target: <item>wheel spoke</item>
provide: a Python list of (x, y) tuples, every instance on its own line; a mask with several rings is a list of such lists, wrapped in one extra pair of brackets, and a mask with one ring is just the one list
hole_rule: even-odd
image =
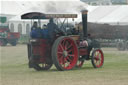
[(64, 58), (64, 62), (65, 60), (64, 64), (64, 68), (66, 68), (71, 65), (71, 62), (66, 62), (68, 61), (67, 58)]
[(69, 43), (67, 42), (69, 41), (66, 41), (65, 46), (65, 50), (69, 49), (67, 48)]
[(76, 56), (73, 54), (68, 54), (68, 56), (74, 56), (72, 57)]
[(67, 48), (68, 49), (72, 47), (71, 43)]
[(72, 49), (70, 49), (69, 48), (68, 53), (72, 52)]
[(99, 67), (100, 63), (100, 61), (97, 61), (96, 64), (97, 67)]
[(66, 49), (65, 46), (65, 44), (66, 40), (63, 40), (61, 46), (62, 44), (64, 51)]
[(59, 45), (62, 51), (64, 51), (64, 49), (62, 45), (61, 44)]
[(64, 58), (64, 61), (67, 62), (67, 58)]
[(63, 59), (63, 56), (59, 56), (58, 58), (60, 63), (62, 63)]
[(72, 61), (68, 55), (67, 60), (69, 60), (71, 63)]
[(64, 58), (64, 67), (65, 69), (65, 65), (67, 60)]
[(67, 40), (65, 45), (68, 47), (68, 43), (69, 44)]
[(68, 47), (64, 46), (64, 50), (67, 50), (67, 48)]
[(64, 53), (62, 52), (57, 52), (57, 53), (62, 55)]
[(98, 57), (100, 53), (98, 51), (97, 55)]
[(95, 57), (99, 58), (100, 53), (98, 52), (97, 51), (97, 56)]

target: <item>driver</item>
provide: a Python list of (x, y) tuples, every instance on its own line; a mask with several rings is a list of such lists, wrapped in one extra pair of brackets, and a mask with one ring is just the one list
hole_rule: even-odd
[(53, 21), (53, 19), (52, 17), (47, 25), (48, 33), (48, 34), (50, 41), (53, 41), (55, 38), (56, 30), (60, 32), (62, 32), (58, 27)]

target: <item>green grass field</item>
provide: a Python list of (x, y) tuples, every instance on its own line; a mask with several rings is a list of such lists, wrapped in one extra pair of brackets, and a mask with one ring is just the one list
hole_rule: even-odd
[(1, 72), (0, 77), (0, 85), (128, 85), (128, 51), (117, 51), (116, 49), (112, 48), (103, 48), (103, 50), (105, 57), (104, 65), (103, 67), (98, 69), (94, 69), (92, 66), (91, 61), (86, 61), (83, 67), (78, 69), (74, 69), (69, 71), (57, 71), (57, 70), (54, 66), (48, 71), (40, 71), (40, 72), (33, 70), (35, 69), (30, 69), (28, 68), (27, 51), (27, 46), (25, 45), (19, 45), (15, 47), (12, 46), (0, 47), (0, 70)]

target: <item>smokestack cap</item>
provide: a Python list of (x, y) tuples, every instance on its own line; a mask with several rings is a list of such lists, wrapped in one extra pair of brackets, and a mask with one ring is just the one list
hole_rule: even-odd
[(81, 10), (82, 14), (87, 14), (88, 12), (88, 10), (82, 10), (82, 12)]

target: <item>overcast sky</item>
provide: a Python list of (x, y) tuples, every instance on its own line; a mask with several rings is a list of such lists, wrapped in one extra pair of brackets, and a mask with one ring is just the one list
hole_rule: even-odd
[(72, 13), (76, 13), (81, 11), (82, 10), (86, 9), (87, 4), (84, 3), (79, 1), (80, 0), (73, 0), (75, 1), (71, 0), (66, 1), (64, 0), (65, 1), (59, 0), (61, 1), (56, 0), (50, 1), (42, 0), (44, 1), (2, 1), (1, 8), (2, 8), (1, 11), (2, 14), (18, 14), (24, 11), (29, 10), (33, 11), (41, 9), (39, 10), (42, 10), (42, 12), (54, 12), (59, 13), (57, 12), (64, 13), (62, 12), (70, 13), (68, 12)]

